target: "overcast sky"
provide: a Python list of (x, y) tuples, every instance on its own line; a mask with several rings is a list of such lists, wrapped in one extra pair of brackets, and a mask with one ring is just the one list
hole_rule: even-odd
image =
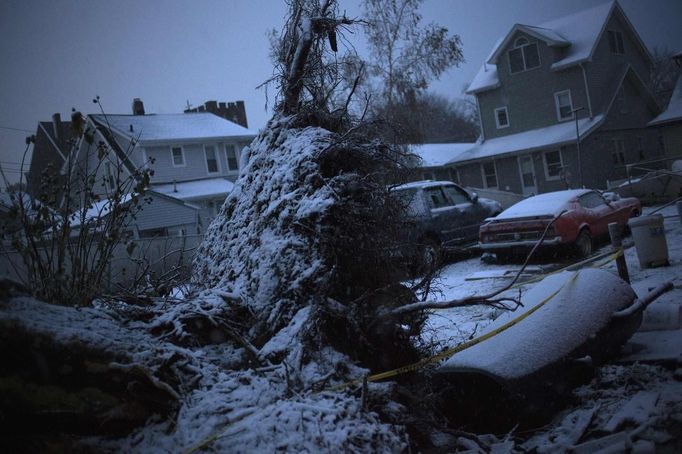
[[(245, 100), (249, 127), (256, 130), (264, 126), (271, 113), (265, 109), (265, 91), (255, 89), (273, 73), (268, 54), (267, 30), (282, 27), (285, 10), (284, 0), (0, 0), (0, 165), (16, 179), (25, 136), (35, 132), (37, 121), (49, 120), (55, 111), (68, 120), (72, 106), (86, 114), (96, 111), (91, 99), (98, 94), (107, 113), (130, 114), (132, 98), (143, 99), (147, 113), (181, 113), (188, 101), (195, 106), (209, 100), (228, 101)], [(445, 73), (431, 89), (454, 99), (460, 96), (463, 88), (470, 81), (496, 41), (516, 23), (536, 24), (605, 2), (601, 0), (426, 0), (422, 10), (425, 22), (437, 22), (461, 37), (466, 63)], [(621, 0), (621, 5), (651, 51), (656, 47), (682, 51), (682, 0)], [(338, 0), (349, 17), (360, 17), (359, 0)], [(353, 38), (363, 52), (361, 30)]]

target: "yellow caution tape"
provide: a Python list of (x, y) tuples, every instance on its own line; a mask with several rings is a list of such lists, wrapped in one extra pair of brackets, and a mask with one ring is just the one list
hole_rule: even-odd
[[(445, 350), (435, 355), (412, 364), (384, 372), (368, 376), (365, 380), (369, 382), (377, 381), (396, 376), (405, 373), (415, 371), (429, 364), (435, 363), (480, 343), (508, 329), (523, 320), (542, 307), (561, 291), (567, 284), (574, 282), (580, 272), (576, 272), (574, 276), (546, 298), (535, 306), (518, 317), (495, 329), (479, 337)], [(327, 390), (337, 391), (345, 388), (349, 386), (355, 386), (363, 383), (364, 379), (358, 379), (338, 385)]]

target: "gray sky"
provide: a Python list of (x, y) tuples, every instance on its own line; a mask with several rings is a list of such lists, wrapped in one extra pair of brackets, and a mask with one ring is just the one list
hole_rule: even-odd
[[(208, 100), (228, 101), (245, 100), (249, 127), (259, 130), (271, 116), (265, 109), (265, 91), (255, 89), (273, 73), (268, 54), (267, 30), (282, 26), (285, 6), (282, 0), (0, 0), (0, 163), (14, 179), (24, 148), (24, 138), (36, 129), (37, 122), (50, 120), (55, 111), (68, 120), (72, 106), (86, 114), (96, 111), (91, 99), (98, 94), (107, 113), (130, 113), (132, 98), (143, 98), (147, 113), (182, 113), (187, 101), (196, 106)], [(470, 81), (498, 38), (505, 34), (514, 23), (535, 24), (604, 2), (600, 0), (426, 0), (422, 11), (425, 23), (436, 22), (461, 36), (466, 63), (445, 73), (431, 88), (453, 99), (461, 95), (463, 86)], [(655, 47), (682, 50), (682, 0), (621, 0), (621, 5), (651, 51)], [(338, 0), (349, 17), (360, 17), (359, 0)], [(352, 39), (362, 54), (362, 36), (359, 30)]]

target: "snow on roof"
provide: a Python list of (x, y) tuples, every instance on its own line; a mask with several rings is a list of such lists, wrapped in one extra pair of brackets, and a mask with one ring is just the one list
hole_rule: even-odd
[(567, 204), (575, 198), (590, 191), (586, 189), (579, 189), (575, 190), (566, 190), (546, 193), (527, 198), (517, 203), (504, 211), (494, 218), (496, 220), (535, 216), (550, 215), (555, 216), (559, 214), (562, 210), (567, 208)]
[(649, 126), (682, 120), (682, 76), (680, 76), (677, 81), (667, 107), (665, 111), (648, 123)]
[(224, 178), (213, 178), (207, 179), (166, 184), (152, 185), (153, 190), (162, 194), (170, 196), (184, 201), (212, 197), (225, 196), (232, 191), (235, 184)]
[(411, 151), (422, 159), (421, 167), (429, 167), (442, 166), (454, 158), (461, 153), (473, 147), (476, 143), (443, 143), (441, 144), (430, 144), (410, 145)]
[(551, 29), (567, 39), (571, 44), (562, 59), (554, 63), (551, 67), (553, 69), (558, 69), (573, 65), (589, 59), (591, 56), (605, 24), (610, 14), (616, 3), (611, 1), (594, 7), (584, 10), (541, 24), (540, 27)]
[[(448, 163), (454, 163), (520, 152), (524, 152), (576, 142), (576, 127), (574, 121), (568, 121), (546, 127), (486, 140), (461, 153)], [(583, 139), (599, 126), (604, 121), (604, 115), (599, 115), (592, 118), (578, 119), (578, 126), (581, 140)]]
[(522, 297), (524, 307), (504, 313), (484, 329), (481, 334), (491, 332), (533, 308), (559, 290), (547, 303), (525, 319), (493, 337), (454, 355), (441, 366), (439, 372), (452, 373), (475, 371), (503, 379), (517, 379), (525, 377), (565, 357), (582, 345), (608, 324), (613, 313), (628, 306), (635, 298), (634, 292), (629, 285), (610, 272), (597, 269), (586, 269), (576, 272), (564, 272), (546, 277)]
[[(106, 216), (110, 212), (115, 201), (107, 198), (93, 203), (92, 206), (87, 209), (84, 215), (80, 210), (70, 216), (70, 223), (71, 227), (79, 227), (83, 222), (87, 223), (96, 219)], [(131, 194), (125, 194), (118, 202), (119, 205), (123, 205), (127, 203), (131, 200), (132, 196)]]
[(555, 46), (564, 46), (570, 43), (562, 59), (552, 64), (551, 69), (556, 70), (571, 66), (587, 60), (591, 57), (606, 22), (616, 4), (614, 0), (594, 7), (534, 26), (515, 24), (506, 35), (495, 44), (492, 51), (468, 88), (467, 93), (474, 93), (497, 87), (499, 83), (495, 62), (497, 56), (512, 36), (518, 29), (536, 36)]
[(181, 114), (120, 115), (91, 115), (103, 126), (110, 125), (113, 130), (120, 134), (137, 140), (141, 143), (149, 142), (195, 139), (221, 139), (238, 137), (251, 138), (255, 136), (254, 132), (237, 124), (210, 113), (185, 113)]

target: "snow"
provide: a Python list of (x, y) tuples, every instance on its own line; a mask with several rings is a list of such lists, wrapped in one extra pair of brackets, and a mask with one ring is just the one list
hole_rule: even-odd
[[(542, 128), (535, 129), (492, 139), (488, 139), (478, 143), (468, 150), (464, 151), (449, 162), (449, 164), (496, 156), (521, 152), (526, 152), (551, 146), (558, 146), (576, 143), (576, 128), (575, 121), (568, 121)], [(581, 141), (604, 122), (604, 115), (598, 115), (592, 118), (583, 118), (578, 120), (578, 125)]]
[(468, 88), (467, 93), (475, 93), (499, 87), (496, 63), (493, 59), (510, 40), (513, 35), (519, 30), (540, 36), (551, 44), (563, 46), (567, 43), (569, 44), (562, 58), (551, 65), (551, 70), (560, 70), (590, 60), (594, 52), (598, 40), (607, 20), (615, 6), (616, 2), (609, 2), (537, 25), (525, 25), (517, 24), (511, 28), (505, 37), (498, 40), (484, 63)]
[(591, 191), (582, 189), (572, 190), (559, 191), (541, 194), (522, 200), (498, 215), (494, 219), (499, 220), (535, 216), (556, 216), (563, 210), (568, 208), (569, 202), (577, 197)]
[[(630, 305), (635, 298), (634, 292), (622, 281), (608, 272), (590, 269), (577, 272), (564, 272), (549, 276), (537, 284), (521, 298), (525, 308), (503, 314), (485, 329), (482, 334), (495, 330), (551, 297), (550, 301), (520, 323), (515, 324), (499, 334), (451, 357), (440, 368), (440, 372), (451, 372), (475, 370), (506, 379), (518, 379), (530, 374), (570, 353), (607, 325), (613, 313)], [(543, 342), (540, 340), (552, 338), (553, 342)], [(561, 289), (558, 294), (552, 296), (557, 289)], [(512, 352), (515, 360), (509, 361)]]
[(538, 25), (541, 27), (550, 29), (562, 36), (571, 43), (562, 59), (552, 64), (552, 70), (562, 69), (588, 60), (592, 57), (598, 40), (609, 16), (615, 7), (615, 0), (553, 20)]
[(185, 201), (210, 197), (224, 197), (234, 188), (234, 183), (224, 178), (211, 178), (206, 179), (166, 184), (155, 184), (151, 186), (153, 190), (166, 195)]
[(667, 107), (665, 111), (648, 123), (649, 126), (658, 125), (670, 122), (682, 120), (682, 76), (679, 76)]
[(440, 144), (432, 144), (410, 145), (411, 151), (422, 159), (421, 167), (436, 167), (445, 165), (461, 153), (469, 149), (475, 145), (474, 143), (444, 143)]
[[(70, 223), (72, 227), (78, 227), (84, 222), (89, 222), (105, 216), (110, 212), (114, 204), (114, 201), (107, 198), (93, 203), (91, 207), (87, 209), (83, 216), (81, 212), (77, 212), (71, 216), (71, 221)], [(132, 194), (126, 194), (120, 198), (117, 202), (119, 205), (123, 205), (132, 199)]]
[[(237, 124), (210, 113), (185, 113), (180, 114), (121, 115), (91, 115), (97, 122), (104, 125), (109, 124), (114, 131), (121, 135), (137, 140), (140, 145), (145, 145), (176, 140), (218, 139), (239, 138), (249, 140), (256, 136), (254, 132)], [(132, 124), (133, 131), (129, 130)]]

